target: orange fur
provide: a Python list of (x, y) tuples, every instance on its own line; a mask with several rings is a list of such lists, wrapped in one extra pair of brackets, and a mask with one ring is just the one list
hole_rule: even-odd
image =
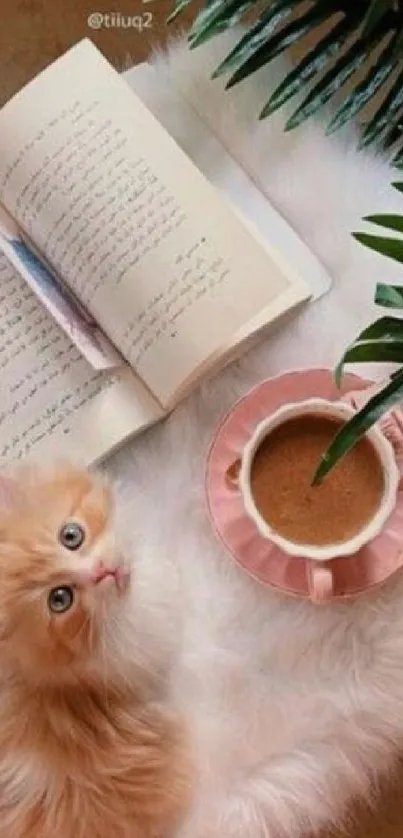
[[(114, 610), (124, 607), (128, 592), (128, 586), (94, 585), (89, 576), (98, 561), (124, 565), (112, 528), (113, 508), (109, 488), (100, 477), (68, 468), (42, 475), (34, 471), (23, 471), (14, 478), (4, 478), (0, 513), (0, 838), (128, 838), (165, 836), (176, 823), (187, 803), (190, 776), (185, 735), (179, 722), (151, 700), (145, 698), (131, 671), (112, 664), (104, 650), (104, 629)], [(73, 584), (76, 592), (74, 606), (65, 614), (50, 613), (47, 598), (51, 587)], [(70, 552), (58, 542), (59, 527), (69, 519), (83, 524), (87, 539), (78, 551)]]

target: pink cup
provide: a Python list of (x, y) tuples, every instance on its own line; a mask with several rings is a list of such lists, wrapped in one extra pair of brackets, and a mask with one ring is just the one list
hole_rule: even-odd
[(269, 417), (259, 423), (243, 449), (237, 481), (246, 514), (254, 523), (260, 535), (278, 546), (283, 552), (292, 557), (302, 559), (306, 561), (307, 579), (311, 599), (316, 602), (323, 602), (332, 598), (334, 586), (333, 573), (331, 564), (333, 559), (355, 554), (380, 533), (396, 505), (400, 476), (393, 447), (378, 425), (373, 426), (366, 435), (378, 457), (383, 472), (384, 490), (376, 512), (364, 527), (352, 537), (342, 542), (321, 546), (297, 543), (289, 540), (273, 529), (268, 522), (263, 519), (255, 505), (251, 489), (251, 470), (254, 457), (258, 448), (269, 433), (289, 419), (306, 415), (321, 415), (345, 421), (355, 414), (356, 410), (348, 398), (344, 401), (334, 402), (319, 398), (310, 399), (282, 406)]

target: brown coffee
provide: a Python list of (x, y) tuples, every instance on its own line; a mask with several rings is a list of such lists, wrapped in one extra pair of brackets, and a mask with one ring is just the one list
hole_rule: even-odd
[(289, 419), (269, 434), (257, 450), (251, 467), (251, 489), (256, 507), (263, 518), (278, 534), (295, 543), (324, 546), (345, 541), (357, 534), (370, 520), (377, 510), (384, 491), (384, 480), (382, 468), (377, 454), (371, 442), (365, 437), (340, 461), (320, 485), (312, 486), (312, 480), (320, 459), (341, 426), (341, 420), (311, 414)]

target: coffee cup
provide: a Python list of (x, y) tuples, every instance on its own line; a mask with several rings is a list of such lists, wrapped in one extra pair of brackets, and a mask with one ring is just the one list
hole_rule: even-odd
[(236, 482), (242, 497), (245, 513), (253, 522), (261, 536), (278, 546), (286, 555), (306, 561), (307, 577), (311, 599), (317, 602), (323, 602), (331, 599), (334, 587), (333, 573), (331, 564), (334, 559), (351, 555), (357, 552), (380, 533), (395, 507), (400, 478), (393, 448), (379, 426), (375, 425), (366, 433), (365, 438), (371, 447), (371, 453), (382, 477), (382, 481), (375, 507), (366, 521), (361, 523), (356, 532), (331, 543), (315, 544), (288, 537), (265, 518), (257, 504), (252, 485), (252, 471), (257, 453), (266, 439), (276, 430), (292, 419), (318, 417), (330, 419), (339, 425), (352, 417), (357, 412), (347, 401), (332, 402), (319, 398), (311, 398), (297, 403), (290, 403), (281, 407), (266, 419), (258, 423), (243, 450), (237, 471)]

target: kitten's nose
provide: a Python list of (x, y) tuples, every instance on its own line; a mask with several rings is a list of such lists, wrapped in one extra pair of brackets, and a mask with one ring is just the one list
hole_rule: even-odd
[(106, 566), (101, 562), (100, 562), (95, 569), (91, 576), (91, 580), (94, 584), (98, 584), (108, 577), (116, 578), (118, 568), (110, 568)]
[(91, 581), (95, 586), (107, 580), (114, 582), (118, 589), (123, 589), (127, 581), (127, 574), (122, 566), (119, 565), (115, 567), (106, 565), (101, 560), (95, 568), (91, 575)]

